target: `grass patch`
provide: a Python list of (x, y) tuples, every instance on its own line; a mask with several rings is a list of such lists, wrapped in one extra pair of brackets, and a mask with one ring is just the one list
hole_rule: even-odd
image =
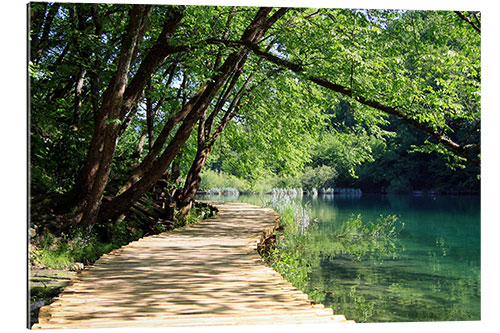
[[(90, 231), (86, 231), (76, 228), (62, 235), (55, 235), (47, 230), (41, 236), (37, 237), (29, 247), (30, 262), (36, 266), (47, 268), (62, 270), (72, 269), (76, 264), (80, 263), (87, 265), (94, 263), (100, 256), (123, 246), (144, 236), (143, 226), (141, 221), (130, 214), (129, 218), (111, 223), (97, 225)], [(173, 226), (169, 229), (173, 229), (194, 223), (200, 220), (215, 215), (215, 210), (207, 205), (201, 204), (195, 204), (187, 216), (183, 219), (175, 219)], [(159, 233), (168, 230), (165, 226), (159, 224), (155, 226), (155, 233)]]
[(56, 297), (64, 288), (65, 287), (55, 287), (48, 286), (44, 287), (34, 287), (30, 288), (30, 299), (31, 303), (33, 303), (39, 301), (43, 301), (50, 302), (52, 298)]
[(100, 240), (95, 230), (89, 232), (85, 232), (78, 228), (70, 234), (66, 234), (58, 237), (51, 233), (46, 231), (29, 249), (31, 263), (43, 267), (60, 270), (71, 269), (75, 264), (80, 263), (87, 265), (96, 261), (102, 254), (107, 253), (114, 249), (124, 245), (122, 241), (107, 243)]

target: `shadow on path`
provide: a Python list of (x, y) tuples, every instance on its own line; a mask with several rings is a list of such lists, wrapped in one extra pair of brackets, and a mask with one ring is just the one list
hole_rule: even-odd
[(209, 325), (338, 322), (346, 319), (342, 316), (334, 316), (332, 311), (309, 301), (306, 295), (297, 290), (272, 269), (265, 265), (256, 251), (256, 245), (277, 226), (280, 217), (272, 210), (239, 203), (210, 203), (218, 208), (218, 214), (197, 224), (155, 236), (146, 237), (101, 257), (91, 268), (80, 273), (77, 277), (52, 304), (41, 309), (38, 323), (32, 328), (87, 328), (141, 326), (145, 327), (160, 326), (190, 326)]

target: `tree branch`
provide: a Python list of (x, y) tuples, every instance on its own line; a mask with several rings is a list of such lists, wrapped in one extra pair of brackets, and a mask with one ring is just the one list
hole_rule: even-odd
[(130, 82), (125, 91), (124, 102), (120, 114), (120, 118), (123, 119), (141, 95), (148, 81), (161, 63), (170, 55), (180, 51), (179, 47), (169, 45), (170, 41), (178, 27), (184, 13), (184, 7), (172, 9), (171, 16), (165, 22), (159, 37), (153, 46), (146, 55), (139, 68)]
[(471, 25), (474, 29), (480, 33), (481, 33), (481, 30), (479, 21), (476, 15), (476, 20), (478, 20), (478, 24), (477, 25), (468, 17), (463, 14), (463, 12), (459, 11), (455, 11), (456, 14), (463, 20)]
[[(385, 113), (396, 116), (411, 125), (426, 132), (436, 139), (437, 141), (458, 154), (466, 158), (474, 164), (480, 167), (480, 162), (470, 156), (467, 151), (480, 149), (480, 145), (460, 145), (433, 128), (433, 127), (414, 118), (412, 116), (397, 108), (389, 106), (377, 101), (367, 99), (363, 96), (354, 93), (352, 89), (332, 82), (323, 78), (312, 76), (306, 76), (306, 79), (330, 90), (349, 97), (364, 105), (369, 106)], [(212, 39), (209, 43), (222, 43), (228, 45), (237, 45), (245, 47), (256, 55), (274, 63), (278, 65), (286, 68), (296, 73), (301, 73), (306, 70), (303, 66), (278, 57), (260, 49), (256, 44), (245, 41), (227, 41)]]

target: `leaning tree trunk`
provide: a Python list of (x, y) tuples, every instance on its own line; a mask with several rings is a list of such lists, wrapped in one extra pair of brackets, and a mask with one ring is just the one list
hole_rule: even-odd
[[(239, 111), (242, 105), (241, 100), (243, 93), (247, 88), (249, 84), (253, 79), (255, 72), (248, 76), (245, 82), (235, 95), (221, 120), (213, 132), (212, 129), (215, 118), (229, 98), (229, 95), (235, 86), (238, 79), (241, 74), (245, 59), (242, 59), (239, 70), (235, 75), (228, 89), (222, 97), (206, 121), (200, 120), (198, 136), (198, 146), (197, 153), (186, 178), (182, 194), (182, 199), (179, 204), (179, 217), (184, 218), (192, 207), (193, 201), (201, 183), (201, 172), (212, 149), (217, 139), (231, 120)], [(243, 105), (252, 99), (249, 98)], [(268, 46), (270, 48), (272, 44)]]
[[(215, 133), (211, 138), (210, 133), (215, 119), (228, 99), (236, 84), (242, 72), (242, 70), (247, 58), (245, 55), (238, 64), (238, 68), (231, 79), (225, 91), (222, 92), (219, 99), (210, 115), (206, 120), (203, 117), (198, 124), (197, 152), (186, 178), (180, 202), (178, 203), (179, 215), (180, 219), (186, 217), (192, 207), (193, 201), (201, 182), (201, 172), (211, 150), (219, 133)], [(227, 117), (223, 117), (221, 125), (225, 126), (230, 119)], [(235, 99), (241, 94), (241, 89)], [(226, 114), (231, 112), (231, 107)]]
[(146, 55), (130, 83), (128, 85), (128, 77), (131, 64), (138, 51), (138, 45), (144, 36), (145, 30), (144, 26), (149, 24), (149, 17), (152, 11), (152, 6), (134, 5), (131, 11), (129, 25), (124, 39), (117, 69), (108, 89), (104, 95), (87, 160), (81, 176), (80, 187), (80, 199), (77, 208), (80, 212), (74, 220), (90, 228), (96, 221), (101, 204), (102, 196), (109, 177), (114, 152), (118, 140), (124, 129), (118, 124), (126, 118), (130, 112), (135, 112), (134, 106), (142, 95), (147, 83), (158, 67), (171, 54), (179, 52), (178, 48), (173, 47), (169, 44), (183, 16), (184, 6), (172, 7), (171, 14), (166, 21), (156, 42)]
[(192, 207), (193, 201), (201, 182), (201, 172), (211, 150), (211, 146), (204, 145), (197, 150), (196, 156), (192, 164), (185, 182), (182, 194), (182, 198), (180, 202), (179, 213), (179, 217), (182, 218), (186, 217)]
[(188, 114), (193, 111), (200, 97), (205, 91), (208, 85), (203, 85), (185, 106), (177, 113), (170, 118), (164, 126), (162, 130), (154, 142), (150, 150), (141, 163), (130, 175), (125, 183), (118, 192), (118, 196), (127, 190), (140, 178), (147, 172), (149, 171), (156, 160), (156, 158), (163, 148), (165, 143), (176, 125), (183, 121)]
[[(192, 203), (201, 183), (201, 172), (212, 149), (217, 139), (227, 125), (240, 109), (241, 94), (245, 90), (248, 83), (251, 79), (251, 76), (244, 85), (238, 92), (232, 102), (216, 129), (210, 134), (212, 123), (208, 124), (200, 124), (200, 133), (198, 139), (198, 146), (197, 153), (186, 178), (179, 207), (180, 217), (182, 218), (186, 216), (192, 207)], [(203, 125), (207, 126), (205, 129)]]
[(141, 5), (134, 5), (130, 13), (130, 20), (127, 29), (118, 63), (118, 67), (105, 94), (99, 116), (99, 120), (95, 127), (95, 131), (84, 170), (84, 184), (83, 193), (86, 195), (82, 198), (79, 206), (82, 207), (81, 213), (77, 215), (76, 221), (85, 227), (90, 227), (95, 223), (103, 194), (110, 173), (113, 156), (118, 136), (120, 116), (126, 87), (127, 87), (129, 72), (136, 45), (141, 37), (140, 35), (143, 16), (147, 14), (148, 7)]
[[(248, 51), (240, 50), (227, 57), (224, 63), (210, 81), (193, 108), (193, 110), (187, 115), (182, 124), (162, 154), (152, 165), (142, 178), (125, 191), (110, 201), (103, 204), (99, 214), (98, 219), (102, 221), (115, 218), (126, 212), (133, 204), (137, 200), (145, 193), (150, 190), (156, 181), (163, 175), (170, 165), (172, 161), (188, 139), (193, 129), (198, 121), (205, 113), (208, 106), (216, 95), (224, 83), (237, 68), (239, 63), (243, 57), (247, 55)], [(260, 8), (254, 19), (243, 34), (241, 40), (244, 42), (258, 42), (264, 34), (281, 16), (285, 14), (286, 9), (280, 9), (268, 19), (267, 17), (273, 8)]]

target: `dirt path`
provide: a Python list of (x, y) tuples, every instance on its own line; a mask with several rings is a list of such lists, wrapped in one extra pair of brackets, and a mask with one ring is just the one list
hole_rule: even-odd
[(277, 226), (279, 217), (274, 211), (246, 204), (212, 202), (219, 210), (217, 215), (194, 225), (158, 235), (146, 237), (101, 257), (93, 266), (79, 273), (73, 281), (53, 303), (40, 309), (39, 322), (32, 328), (99, 328), (122, 327), (189, 326), (248, 324), (272, 324), (327, 323), (347, 322), (343, 315), (333, 315), (332, 310), (319, 305), (313, 305), (306, 295), (296, 289), (272, 269), (265, 265), (256, 250), (257, 244)]

